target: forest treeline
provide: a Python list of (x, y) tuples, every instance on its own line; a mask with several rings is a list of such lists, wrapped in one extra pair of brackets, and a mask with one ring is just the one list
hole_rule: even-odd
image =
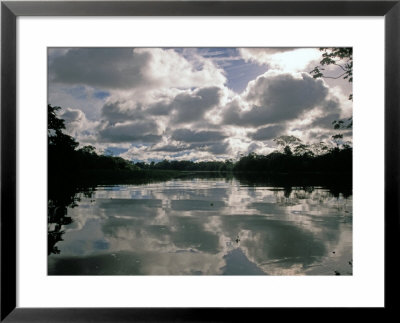
[(217, 171), (224, 172), (228, 171), (241, 172), (280, 172), (284, 173), (299, 172), (351, 172), (352, 168), (352, 148), (334, 148), (327, 153), (320, 155), (304, 154), (298, 155), (283, 153), (276, 151), (266, 155), (260, 155), (253, 153), (243, 156), (236, 162), (229, 160), (223, 161), (208, 161), (202, 162), (167, 160), (149, 163), (139, 162), (133, 164), (140, 169), (149, 170), (166, 170), (189, 171)]
[(317, 173), (352, 173), (352, 148), (350, 144), (343, 141), (343, 135), (337, 134), (332, 137), (337, 145), (329, 147), (323, 143), (308, 145), (303, 143), (297, 138), (293, 136), (282, 136), (274, 139), (279, 149), (265, 156), (254, 153), (243, 156), (238, 160), (212, 161), (195, 162), (188, 160), (164, 160), (150, 163), (129, 161), (120, 157), (102, 154), (98, 154), (93, 146), (84, 146), (80, 148), (75, 138), (64, 133), (65, 127), (65, 121), (58, 116), (56, 112), (62, 108), (48, 105), (48, 163), (49, 179), (63, 177), (93, 177), (93, 179), (104, 179), (111, 178), (116, 179), (157, 177), (161, 179), (176, 176), (179, 171), (207, 171), (230, 172), (255, 172), (278, 173), (300, 173), (304, 172)]

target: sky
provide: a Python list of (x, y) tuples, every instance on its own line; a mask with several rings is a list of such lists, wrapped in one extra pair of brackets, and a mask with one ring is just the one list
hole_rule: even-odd
[[(309, 73), (322, 60), (322, 53), (316, 48), (121, 48), (48, 48), (48, 103), (54, 106), (60, 106), (59, 116), (66, 121), (66, 133), (75, 137), (81, 146), (90, 145), (96, 147), (97, 152), (111, 154), (135, 161), (184, 160), (198, 161), (236, 159), (249, 153), (267, 154), (277, 149), (274, 138), (283, 135), (292, 135), (309, 144), (320, 142), (331, 143), (331, 136), (338, 132), (333, 130), (332, 121), (352, 117), (352, 101), (347, 99), (352, 92), (351, 84), (343, 79), (313, 78)], [(325, 71), (326, 75), (335, 76), (340, 73), (334, 66)], [(345, 140), (351, 139), (351, 131), (344, 131)]]

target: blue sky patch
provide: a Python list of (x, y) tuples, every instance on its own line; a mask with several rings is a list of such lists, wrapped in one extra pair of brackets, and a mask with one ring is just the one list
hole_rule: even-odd
[(109, 95), (110, 97), (110, 93), (106, 91), (97, 91), (94, 93), (94, 97), (98, 99), (102, 100), (108, 97)]
[(129, 150), (127, 148), (111, 147), (107, 147), (107, 149), (105, 151), (105, 155), (108, 155), (117, 156)]
[(260, 75), (264, 74), (268, 69), (266, 65), (259, 65), (254, 63), (248, 62), (242, 59), (237, 60), (232, 60), (230, 65), (223, 67), (226, 73), (227, 79), (227, 86), (237, 93), (240, 93), (246, 88), (249, 81), (253, 80)]
[[(253, 80), (258, 76), (265, 73), (268, 69), (266, 65), (261, 65), (251, 62), (247, 62), (241, 57), (237, 48), (220, 48), (217, 47), (213, 48), (202, 48), (192, 49), (188, 51), (181, 48), (175, 48), (175, 51), (183, 55), (187, 60), (192, 60), (191, 54), (195, 52), (202, 57), (212, 60), (214, 64), (225, 71), (225, 75), (227, 79), (227, 86), (235, 92), (240, 94), (246, 87), (249, 81)], [(196, 69), (200, 70), (203, 64), (196, 64)]]

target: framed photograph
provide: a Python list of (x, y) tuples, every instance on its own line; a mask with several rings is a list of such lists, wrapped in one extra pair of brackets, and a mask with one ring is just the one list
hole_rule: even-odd
[(67, 322), (100, 321), (236, 321), (239, 315), (259, 315), (268, 310), (311, 308), (375, 308), (380, 316), (395, 305), (389, 290), (398, 283), (393, 259), (398, 241), (399, 111), (400, 3), (396, 1), (58, 1), (2, 1), (1, 10), (1, 320), (6, 322), (35, 321)]

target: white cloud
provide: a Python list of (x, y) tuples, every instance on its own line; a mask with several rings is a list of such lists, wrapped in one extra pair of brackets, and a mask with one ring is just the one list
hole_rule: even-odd
[(138, 88), (147, 90), (166, 87), (187, 88), (209, 86), (222, 86), (226, 81), (223, 71), (217, 67), (210, 61), (205, 60), (196, 66), (172, 49), (142, 48), (75, 48), (58, 55), (51, 56), (49, 70), (49, 77), (52, 82), (84, 85), (111, 90), (130, 90)]
[(76, 138), (78, 142), (82, 145), (91, 144), (97, 141), (97, 133), (100, 123), (97, 121), (88, 120), (84, 112), (78, 109), (66, 108), (68, 109), (64, 109), (63, 113), (60, 117), (65, 120), (66, 132), (70, 135)]
[(316, 48), (272, 48), (274, 49), (266, 48), (241, 48), (239, 51), (244, 59), (248, 61), (253, 61), (262, 64), (268, 65), (270, 69), (275, 69), (284, 72), (309, 72), (306, 68), (312, 61), (318, 63), (321, 58), (321, 52)]
[(169, 87), (186, 88), (199, 87), (222, 86), (226, 81), (223, 70), (214, 65), (212, 61), (203, 59), (197, 56), (197, 60), (191, 61), (180, 55), (173, 49), (160, 49), (154, 48), (150, 49), (146, 48), (139, 48), (134, 49), (134, 53), (143, 54), (147, 54), (150, 58), (148, 63), (142, 68), (142, 72), (150, 82), (154, 84), (157, 87)]

